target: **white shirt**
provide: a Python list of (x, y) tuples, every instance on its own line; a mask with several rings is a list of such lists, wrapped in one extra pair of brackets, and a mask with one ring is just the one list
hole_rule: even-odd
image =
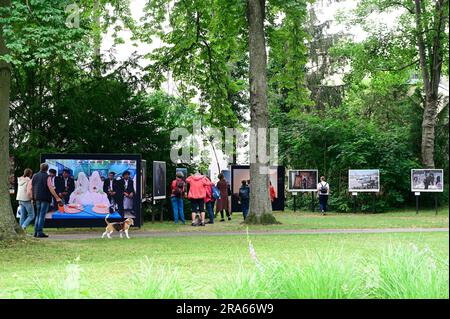
[[(321, 181), (317, 186), (318, 191), (318, 195), (329, 195), (330, 188), (328, 183), (327, 182)], [(321, 193), (321, 191), (320, 191), (323, 185), (324, 186), (327, 188), (327, 193)]]

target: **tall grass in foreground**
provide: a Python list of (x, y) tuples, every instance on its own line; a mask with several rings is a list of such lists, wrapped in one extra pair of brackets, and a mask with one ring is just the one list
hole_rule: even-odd
[[(236, 276), (229, 277), (226, 285), (217, 286), (215, 291), (218, 298), (279, 298), (312, 299), (355, 299), (366, 298), (389, 299), (418, 299), (449, 298), (449, 275), (448, 260), (438, 258), (427, 248), (420, 250), (415, 246), (399, 245), (401, 246), (389, 246), (380, 256), (363, 259), (344, 257), (341, 253), (334, 251), (321, 255), (317, 254), (304, 265), (281, 262), (271, 262), (262, 266), (257, 264), (249, 269), (241, 266)], [(249, 245), (251, 255), (256, 257), (253, 247)]]
[(389, 246), (381, 253), (367, 258), (348, 255), (338, 250), (314, 252), (303, 256), (302, 265), (290, 262), (270, 261), (264, 262), (260, 261), (252, 244), (249, 239), (249, 252), (254, 264), (249, 267), (239, 266), (237, 273), (232, 270), (233, 275), (227, 277), (225, 282), (208, 283), (197, 281), (181, 280), (179, 270), (156, 265), (146, 257), (137, 269), (129, 269), (129, 280), (119, 283), (113, 274), (106, 279), (111, 285), (111, 290), (100, 289), (82, 281), (83, 270), (78, 258), (73, 262), (68, 263), (62, 273), (47, 280), (32, 278), (29, 288), (13, 288), (6, 293), (0, 292), (1, 298), (34, 298), (67, 299), (71, 298), (172, 299), (195, 297), (195, 290), (200, 291), (213, 287), (216, 298), (243, 298), (247, 299), (270, 298), (327, 299), (348, 299), (371, 298), (389, 299), (418, 298), (449, 298), (449, 268), (448, 259), (436, 257), (430, 249), (419, 249), (414, 244)]
[(126, 289), (114, 293), (113, 298), (128, 299), (179, 299), (187, 297), (186, 289), (186, 285), (181, 282), (179, 278), (179, 272), (175, 269), (161, 267), (157, 267), (147, 258), (140, 263), (139, 270), (134, 274), (132, 276), (131, 282), (127, 285)]
[[(65, 272), (52, 278), (43, 280), (36, 276), (31, 279), (31, 286), (28, 288), (13, 288), (6, 292), (0, 293), (0, 298), (24, 299), (24, 298), (47, 299), (115, 298), (126, 299), (171, 299), (186, 298), (187, 294), (187, 290), (186, 285), (179, 280), (178, 271), (165, 267), (157, 266), (147, 258), (141, 261), (138, 269), (129, 270), (129, 279), (120, 283), (115, 279), (113, 275), (104, 279), (109, 281), (113, 287), (109, 290), (105, 291), (89, 285), (82, 285), (81, 276), (83, 270), (79, 263), (79, 257), (73, 262), (69, 263), (65, 268)], [(25, 277), (20, 280), (26, 280)]]

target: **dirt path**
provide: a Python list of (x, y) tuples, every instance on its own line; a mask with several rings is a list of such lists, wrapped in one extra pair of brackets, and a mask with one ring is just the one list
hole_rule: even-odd
[[(263, 231), (259, 230), (249, 231), (249, 235), (272, 235), (276, 234), (285, 235), (324, 234), (367, 234), (390, 233), (414, 233), (437, 232), (448, 232), (450, 228), (385, 228), (381, 229), (322, 229), (288, 230), (273, 230)], [(172, 232), (150, 231), (131, 231), (129, 235), (133, 238), (177, 237), (210, 236), (227, 236), (246, 235), (246, 231), (209, 232), (200, 231), (182, 232)], [(42, 240), (77, 240), (100, 239), (101, 235), (101, 231), (97, 234), (92, 232), (86, 233), (51, 234), (49, 238)], [(119, 238), (118, 233), (114, 233), (113, 237)]]

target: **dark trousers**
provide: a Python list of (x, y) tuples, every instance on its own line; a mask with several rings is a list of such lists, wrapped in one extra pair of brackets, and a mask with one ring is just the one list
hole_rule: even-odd
[(244, 220), (246, 219), (249, 211), (249, 199), (243, 199), (241, 200), (241, 204)]
[(319, 195), (319, 204), (321, 212), (326, 212), (327, 210), (328, 195)]
[(211, 202), (206, 203), (206, 209), (209, 215), (209, 219), (210, 223), (214, 223), (214, 206), (215, 202), (213, 201), (209, 201)]
[(191, 205), (193, 214), (194, 213), (200, 213), (204, 212), (204, 199), (191, 199)]

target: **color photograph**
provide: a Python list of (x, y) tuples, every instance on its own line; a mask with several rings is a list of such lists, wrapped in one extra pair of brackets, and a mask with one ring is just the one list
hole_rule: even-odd
[(157, 161), (153, 161), (153, 198), (154, 200), (165, 199), (166, 197), (166, 162)]
[(309, 170), (303, 169), (305, 170), (288, 170), (288, 191), (293, 192), (313, 192), (317, 191), (318, 177), (318, 170)]
[(49, 211), (46, 215), (46, 219), (61, 220), (84, 219), (104, 219), (108, 213), (112, 219), (123, 216), (135, 218), (136, 214), (134, 209), (135, 203), (137, 172), (136, 160), (122, 160), (88, 159), (84, 160), (76, 159), (48, 159), (44, 162), (48, 163), (50, 178), (56, 192), (62, 200), (63, 206), (59, 206), (52, 200)]

